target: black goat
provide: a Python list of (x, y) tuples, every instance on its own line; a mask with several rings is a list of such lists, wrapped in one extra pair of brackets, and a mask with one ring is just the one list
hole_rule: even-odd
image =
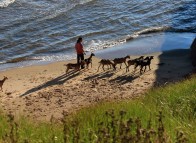
[(147, 57), (143, 60), (141, 61), (140, 66), (141, 66), (140, 69), (140, 74), (143, 70), (143, 66), (144, 68), (145, 66), (144, 73), (146, 69), (146, 66), (149, 66), (149, 70), (151, 70), (150, 65), (151, 64), (151, 60), (154, 59), (154, 56), (150, 56), (148, 57)]
[(91, 69), (92, 67), (92, 56), (96, 56), (95, 55), (94, 53), (91, 53), (90, 57), (84, 60), (86, 64), (88, 70), (89, 64), (91, 64)]
[(144, 56), (140, 56), (139, 58), (134, 59), (134, 65), (135, 65), (134, 69), (136, 70), (137, 67), (141, 65), (141, 63), (144, 59)]

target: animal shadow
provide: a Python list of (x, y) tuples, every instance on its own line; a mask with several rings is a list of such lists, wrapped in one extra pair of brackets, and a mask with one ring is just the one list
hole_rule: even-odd
[(123, 85), (124, 84), (132, 82), (134, 80), (140, 76), (138, 75), (135, 76), (131, 75), (121, 75), (123, 76), (118, 76), (115, 78), (110, 80), (109, 82), (113, 82), (118, 83)]
[(79, 75), (81, 73), (78, 71), (72, 71), (70, 72), (66, 73), (68, 74), (64, 74), (53, 79), (45, 83), (31, 89), (25, 92), (24, 94), (20, 95), (21, 96), (25, 96), (29, 94), (40, 90), (46, 88), (50, 86), (56, 85), (60, 85), (73, 78)]
[(110, 71), (105, 71), (107, 72), (103, 72), (90, 76), (89, 76), (83, 79), (86, 80), (99, 79), (109, 78), (113, 76), (114, 74), (114, 72)]

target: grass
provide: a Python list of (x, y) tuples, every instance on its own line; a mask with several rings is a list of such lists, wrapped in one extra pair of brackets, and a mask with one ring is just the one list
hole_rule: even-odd
[(165, 87), (154, 88), (139, 99), (127, 101), (117, 102), (101, 103), (94, 106), (83, 109), (79, 111), (75, 114), (65, 118), (62, 124), (56, 123), (51, 119), (51, 123), (37, 123), (35, 124), (23, 118), (16, 122), (11, 116), (6, 116), (1, 113), (0, 118), (0, 140), (7, 142), (32, 142), (30, 143), (39, 142), (83, 142), (87, 143), (94, 142), (179, 142), (177, 143), (186, 142), (194, 143), (196, 139), (196, 77), (191, 77), (193, 78), (174, 84), (170, 84)]

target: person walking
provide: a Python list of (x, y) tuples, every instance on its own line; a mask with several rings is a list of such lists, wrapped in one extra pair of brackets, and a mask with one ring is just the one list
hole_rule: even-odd
[[(79, 37), (75, 45), (75, 47), (77, 55), (77, 62), (78, 64), (81, 63), (82, 60), (84, 60), (84, 53), (85, 55), (83, 48), (82, 41), (82, 37)], [(81, 65), (81, 69), (84, 69), (84, 65)]]

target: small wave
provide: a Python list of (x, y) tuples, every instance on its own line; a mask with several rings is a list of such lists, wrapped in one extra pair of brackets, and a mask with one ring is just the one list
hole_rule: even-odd
[(82, 4), (82, 5), (90, 2), (94, 0), (82, 0), (78, 3)]
[(67, 54), (57, 54), (53, 55), (39, 56), (32, 58), (36, 60), (36, 59), (43, 63), (47, 63), (60, 61), (64, 61), (74, 59), (76, 58), (76, 54), (74, 53), (71, 53)]
[(23, 57), (18, 57), (20, 58), (15, 58), (7, 61), (6, 63), (16, 63), (25, 61), (36, 60), (43, 60), (41, 58), (37, 58)]
[(0, 64), (6, 64), (6, 61), (0, 61)]
[(6, 7), (11, 4), (15, 2), (15, 0), (3, 0), (1, 1), (0, 2), (0, 7)]
[(131, 35), (127, 36), (126, 41), (129, 41), (134, 39), (141, 35), (146, 34), (155, 33), (165, 31), (171, 28), (169, 27), (152, 27), (150, 28), (149, 28), (136, 32)]
[(85, 50), (88, 51), (92, 52), (95, 51), (108, 48), (114, 47), (114, 46), (122, 44), (126, 42), (126, 40), (124, 39), (118, 39), (120, 40), (105, 41), (97, 40), (93, 40), (87, 43), (86, 44)]
[(118, 40), (100, 41), (102, 40), (93, 40), (87, 43), (86, 44), (86, 51), (90, 51), (92, 52), (98, 50), (104, 49), (112, 47), (128, 42), (128, 41), (136, 39), (143, 35), (147, 34), (151, 34), (161, 32), (187, 32), (187, 31), (182, 29), (178, 30), (180, 29), (176, 29), (169, 27), (151, 27), (153, 28), (149, 28), (141, 30), (136, 32), (131, 35), (129, 35), (124, 38), (122, 38)]

